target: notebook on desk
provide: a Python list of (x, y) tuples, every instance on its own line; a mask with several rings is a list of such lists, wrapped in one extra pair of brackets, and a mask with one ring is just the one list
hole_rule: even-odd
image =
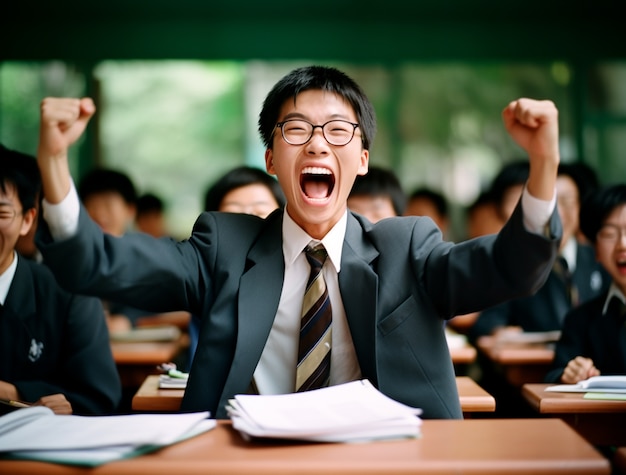
[(163, 325), (159, 326), (134, 328), (128, 331), (120, 332), (114, 332), (110, 334), (110, 340), (117, 342), (159, 342), (176, 341), (181, 336), (181, 330), (177, 327), (173, 325)]
[(0, 457), (24, 460), (37, 460), (71, 465), (96, 466), (109, 462), (137, 456), (173, 444), (214, 428), (216, 424), (215, 419), (208, 419), (210, 413), (206, 412), (179, 414), (141, 414), (114, 416), (94, 416), (56, 415), (48, 407), (38, 406), (19, 410), (0, 417)]
[(582, 392), (586, 393), (590, 392), (599, 393), (621, 393), (626, 394), (626, 376), (618, 375), (593, 376), (592, 377), (574, 384), (565, 384), (549, 386), (544, 391), (553, 392)]

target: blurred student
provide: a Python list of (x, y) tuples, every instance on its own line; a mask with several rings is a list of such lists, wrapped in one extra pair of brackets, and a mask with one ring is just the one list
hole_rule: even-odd
[[(571, 176), (576, 182), (580, 191), (580, 195), (581, 203), (591, 194), (597, 190), (601, 186), (599, 178), (596, 171), (592, 166), (581, 161), (577, 161), (568, 165), (571, 171)], [(583, 232), (579, 229), (576, 236), (580, 243), (590, 244)]]
[(363, 216), (373, 223), (375, 223), (385, 218), (403, 215), (406, 204), (406, 197), (401, 185), (396, 175), (391, 171), (380, 167), (370, 166), (367, 174), (357, 176), (351, 190), (347, 200), (348, 208), (354, 212)]
[[(579, 243), (576, 237), (579, 226), (580, 195), (576, 181), (572, 178), (568, 164), (560, 163), (558, 169), (557, 184), (557, 206), (563, 227), (563, 236), (559, 249), (559, 254), (547, 281), (534, 295), (509, 301), (482, 311), (473, 325), (469, 333), (474, 340), (481, 336), (493, 334), (503, 330), (516, 331), (538, 332), (560, 330), (566, 313), (581, 303), (597, 296), (608, 288), (609, 278), (601, 265), (596, 261), (593, 249), (589, 246)], [(502, 219), (507, 219), (519, 200), (524, 185), (529, 175), (528, 163), (519, 161), (506, 165), (494, 181), (493, 193), (500, 204), (499, 208)]]
[(560, 339), (556, 345), (553, 368), (546, 377), (547, 382), (573, 384), (590, 377), (600, 375), (626, 375), (626, 184), (617, 184), (591, 193), (583, 203), (580, 213), (580, 228), (587, 239), (593, 246), (597, 259), (611, 277), (611, 284), (608, 291), (572, 310), (566, 316)]
[(439, 228), (444, 236), (448, 237), (449, 227), (449, 209), (447, 200), (442, 193), (433, 190), (427, 187), (422, 187), (415, 190), (409, 197), (404, 212), (404, 216), (429, 216)]
[(101, 228), (106, 233), (118, 237), (133, 229), (133, 225), (137, 209), (137, 194), (136, 189), (132, 181), (126, 174), (116, 170), (101, 168), (96, 168), (87, 173), (80, 181), (78, 187), (78, 194), (89, 215)]
[(20, 400), (48, 407), (58, 414), (81, 414), (85, 415), (110, 414), (116, 410), (121, 398), (121, 385), (110, 347), (102, 306), (97, 298), (73, 295), (61, 289), (48, 268), (17, 253), (15, 248), (18, 238), (26, 235), (37, 221), (37, 204), (41, 188), (41, 181), (35, 158), (0, 146), (0, 262), (0, 400)]
[(248, 166), (241, 166), (231, 170), (222, 176), (207, 189), (204, 202), (204, 211), (216, 211), (251, 214), (264, 218), (278, 208), (282, 208), (285, 203), (285, 197), (276, 179), (261, 169)]
[(158, 238), (168, 236), (167, 226), (165, 212), (165, 205), (162, 199), (153, 193), (145, 193), (137, 198), (136, 206), (135, 225), (136, 230), (142, 232), (146, 233)]
[[(79, 182), (77, 189), (79, 197), (89, 215), (104, 232), (116, 237), (120, 237), (132, 230), (136, 214), (137, 194), (135, 186), (131, 179), (123, 172), (116, 170), (104, 168), (95, 168), (85, 174)], [(146, 311), (138, 309), (109, 300), (103, 300), (109, 331), (113, 333), (121, 333), (131, 330), (139, 317), (146, 315)]]
[[(95, 168), (89, 172), (80, 180), (77, 191), (82, 202), (88, 214), (100, 227), (104, 232), (113, 236), (119, 237), (135, 231), (134, 223), (137, 211), (137, 203), (138, 197), (135, 185), (128, 175), (120, 171), (106, 168)], [(111, 333), (121, 333), (126, 332), (137, 326), (142, 319), (149, 319), (150, 324), (169, 324), (173, 321), (180, 326), (186, 326), (189, 319), (188, 312), (170, 312), (156, 315), (148, 310), (136, 308), (119, 302), (107, 299), (103, 301), (107, 318), (108, 328)]]
[(505, 222), (501, 217), (497, 202), (490, 190), (481, 193), (469, 206), (466, 211), (466, 239), (472, 239), (481, 236), (491, 234), (495, 234), (500, 231)]

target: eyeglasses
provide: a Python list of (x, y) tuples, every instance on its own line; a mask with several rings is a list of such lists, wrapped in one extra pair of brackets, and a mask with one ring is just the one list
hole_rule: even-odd
[(306, 143), (311, 139), (316, 128), (321, 128), (324, 137), (327, 142), (332, 145), (339, 146), (347, 145), (352, 139), (359, 124), (343, 120), (332, 120), (327, 122), (322, 125), (314, 125), (305, 120), (297, 119), (291, 119), (277, 123), (275, 126), (281, 129), (282, 137), (288, 144), (295, 145), (302, 145)]
[(13, 222), (18, 213), (17, 210), (9, 206), (0, 206), (0, 229), (4, 229), (10, 226)]
[(608, 224), (600, 228), (597, 234), (597, 239), (604, 242), (614, 244), (619, 240), (626, 236), (626, 228), (621, 228), (617, 226)]

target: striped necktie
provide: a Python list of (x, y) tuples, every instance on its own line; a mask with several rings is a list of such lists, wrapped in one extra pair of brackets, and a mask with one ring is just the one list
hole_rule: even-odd
[(295, 387), (296, 392), (306, 391), (312, 389), (328, 386), (330, 378), (331, 334), (332, 313), (330, 300), (322, 272), (322, 268), (327, 256), (324, 246), (320, 244), (314, 247), (307, 246), (305, 253), (311, 269), (304, 297), (301, 318), (301, 324)]

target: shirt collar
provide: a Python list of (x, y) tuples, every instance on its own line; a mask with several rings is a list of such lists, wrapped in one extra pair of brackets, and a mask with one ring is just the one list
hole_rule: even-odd
[(13, 279), (15, 274), (18, 260), (18, 255), (14, 250), (14, 257), (12, 262), (5, 272), (0, 276), (0, 304), (4, 305)]
[(573, 273), (576, 267), (577, 245), (576, 239), (572, 237), (568, 241), (565, 245), (561, 254), (567, 263), (568, 267), (570, 273)]
[[(302, 252), (307, 245), (312, 241), (316, 243), (320, 242), (307, 234), (301, 227), (297, 225), (285, 210), (284, 215), (282, 228), (283, 240), (283, 250), (286, 266), (291, 265)], [(347, 226), (347, 209), (341, 218), (331, 229), (321, 241), (325, 248), (331, 261), (337, 272), (340, 272), (340, 268), (343, 244)]]
[(602, 314), (605, 315), (608, 309), (610, 302), (613, 297), (617, 298), (626, 304), (626, 297), (617, 287), (614, 282), (612, 282), (608, 292), (607, 297), (604, 304)]

